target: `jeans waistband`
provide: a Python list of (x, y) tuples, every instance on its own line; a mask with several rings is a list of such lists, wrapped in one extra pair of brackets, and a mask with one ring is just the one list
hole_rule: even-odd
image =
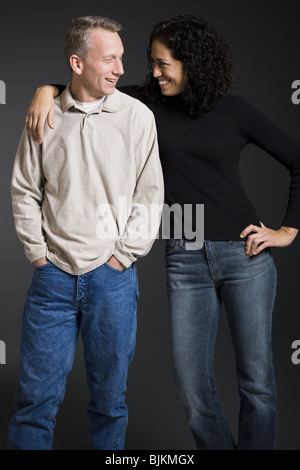
[(199, 241), (200, 240), (190, 241), (182, 239), (178, 239), (180, 240), (177, 240), (178, 244), (178, 246), (185, 249), (186, 250), (199, 250), (203, 248), (204, 242), (203, 240)]
[[(179, 247), (184, 249), (187, 250), (199, 250), (203, 248), (205, 241), (206, 240), (200, 240), (191, 241), (183, 239), (172, 239), (177, 242)], [(246, 239), (245, 239), (238, 241), (241, 243), (246, 243)], [(227, 244), (228, 243), (232, 242), (232, 240), (226, 240)], [(211, 243), (207, 241), (206, 243)]]

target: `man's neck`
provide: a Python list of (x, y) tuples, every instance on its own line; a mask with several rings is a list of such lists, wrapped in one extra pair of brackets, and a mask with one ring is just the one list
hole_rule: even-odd
[(103, 97), (102, 95), (98, 96), (94, 96), (87, 90), (83, 87), (77, 84), (72, 81), (70, 88), (71, 93), (74, 99), (83, 103), (89, 103), (100, 99)]

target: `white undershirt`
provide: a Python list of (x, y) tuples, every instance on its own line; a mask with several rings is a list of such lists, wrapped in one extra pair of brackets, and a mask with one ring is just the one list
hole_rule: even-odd
[(87, 113), (91, 111), (93, 109), (97, 107), (101, 104), (102, 104), (106, 97), (107, 96), (104, 96), (99, 99), (91, 102), (81, 102), (75, 99), (76, 104), (78, 108)]

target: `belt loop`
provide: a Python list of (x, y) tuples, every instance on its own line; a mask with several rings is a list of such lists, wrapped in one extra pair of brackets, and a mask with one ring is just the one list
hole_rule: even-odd
[(182, 248), (185, 248), (185, 241), (182, 239), (178, 239), (178, 246)]

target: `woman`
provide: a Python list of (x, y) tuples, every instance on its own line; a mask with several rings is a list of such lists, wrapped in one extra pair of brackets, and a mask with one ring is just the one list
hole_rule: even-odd
[[(200, 17), (178, 16), (157, 24), (151, 34), (148, 51), (152, 71), (142, 87), (124, 87), (121, 91), (134, 95), (148, 105), (155, 114), (165, 181), (166, 202), (169, 206), (191, 204), (194, 210), (194, 218), (189, 221), (191, 230), (195, 230), (197, 204), (204, 204), (205, 220), (204, 245), (200, 248), (185, 237), (168, 239), (166, 245), (167, 287), (171, 318), (172, 355), (176, 379), (188, 421), (198, 449), (274, 449), (276, 424), (276, 389), (271, 350), (271, 327), (276, 288), (276, 271), (270, 251), (271, 246), (283, 247), (291, 244), (298, 232), (300, 209), (300, 145), (279, 129), (264, 115), (243, 99), (230, 93), (235, 77), (235, 68), (226, 42)], [(287, 210), (279, 231), (266, 228), (260, 221), (242, 186), (238, 169), (240, 153), (250, 142), (261, 147), (290, 170), (291, 180), (289, 200)], [(221, 302), (227, 313), (235, 354), (238, 386), (241, 399), (238, 442), (234, 442), (217, 393), (214, 372), (214, 351)], [(46, 116), (52, 107), (52, 88), (39, 88), (28, 113), (27, 128), (35, 139), (39, 140)]]

